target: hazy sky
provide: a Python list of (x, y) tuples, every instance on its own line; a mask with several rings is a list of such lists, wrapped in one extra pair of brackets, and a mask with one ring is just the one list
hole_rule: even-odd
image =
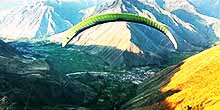
[[(38, 0), (0, 0), (0, 19), (12, 9), (13, 9), (17, 7), (25, 4), (29, 2), (36, 1)], [(80, 3), (92, 3), (96, 2), (95, 4), (101, 1), (104, 1), (102, 0), (57, 0), (59, 1), (63, 1), (67, 2), (69, 1), (78, 3), (82, 2)], [(47, 1), (58, 1), (56, 0), (46, 0)], [(40, 1), (44, 1), (44, 0), (40, 0)]]
[(0, 0), (0, 10), (4, 9), (8, 9), (18, 6), (24, 2), (26, 0)]
[(15, 8), (23, 4), (25, 0), (0, 0), (0, 21), (2, 19), (4, 15), (6, 15), (9, 11), (10, 13), (10, 10)]
[[(4, 9), (5, 10), (16, 7), (17, 6), (21, 5), (26, 2), (29, 1), (37, 1), (35, 0), (0, 0), (0, 10)], [(61, 1), (71, 1), (78, 2), (85, 1), (94, 2), (103, 1), (101, 0), (58, 0)], [(50, 0), (52, 1), (54, 0)]]

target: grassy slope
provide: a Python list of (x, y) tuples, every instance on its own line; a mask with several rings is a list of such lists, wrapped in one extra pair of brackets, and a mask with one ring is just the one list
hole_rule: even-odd
[(127, 103), (122, 109), (131, 110), (133, 109), (138, 110), (172, 109), (179, 110), (203, 110), (201, 109), (210, 110), (220, 110), (220, 47), (217, 46), (202, 52), (187, 59), (181, 63), (177, 65), (172, 66), (162, 71), (155, 77), (147, 81), (140, 87), (139, 91), (139, 95)]
[(205, 51), (186, 60), (184, 64), (180, 67), (180, 71), (176, 72), (174, 76), (170, 79), (170, 81), (166, 86), (161, 89), (162, 93), (171, 90), (179, 90), (181, 91), (169, 97), (164, 100), (168, 103), (169, 107), (177, 109), (177, 110), (187, 108), (198, 109), (202, 109), (206, 108), (210, 106), (215, 106), (216, 104), (220, 104), (220, 47), (218, 46), (213, 48), (212, 48)]

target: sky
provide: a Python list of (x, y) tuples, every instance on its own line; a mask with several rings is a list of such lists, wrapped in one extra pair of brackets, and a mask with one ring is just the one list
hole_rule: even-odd
[(0, 21), (8, 12), (9, 14), (10, 10), (15, 8), (21, 5), (22, 5), (22, 4), (24, 0), (0, 0)]
[[(0, 0), (0, 10), (5, 10), (13, 8), (23, 4), (27, 2), (28, 1), (34, 1), (32, 0)], [(70, 1), (79, 2), (84, 1), (95, 2), (102, 1), (100, 0), (59, 0), (62, 1)]]
[(13, 8), (14, 7), (18, 6), (22, 4), (24, 0), (0, 0), (0, 10)]

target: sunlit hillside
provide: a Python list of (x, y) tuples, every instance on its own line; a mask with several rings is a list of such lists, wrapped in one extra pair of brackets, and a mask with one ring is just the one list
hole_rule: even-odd
[(213, 106), (219, 108), (215, 108), (215, 110), (219, 110), (220, 108), (220, 77), (220, 47), (218, 46), (217, 46), (192, 57), (186, 60), (184, 64), (180, 67), (180, 71), (174, 74), (167, 85), (160, 90), (163, 92), (179, 90), (181, 91), (179, 92), (174, 94), (169, 97), (165, 100), (169, 105), (172, 109), (181, 110), (185, 108), (190, 109), (190, 108), (195, 109), (201, 109), (214, 110)]
[(127, 110), (135, 109), (140, 110), (153, 110), (157, 109), (192, 110), (220, 110), (220, 68), (220, 47), (216, 46), (189, 58), (177, 65), (169, 67), (161, 72), (156, 76), (149, 80), (145, 82), (139, 90), (140, 91), (140, 95), (133, 99), (123, 107)]

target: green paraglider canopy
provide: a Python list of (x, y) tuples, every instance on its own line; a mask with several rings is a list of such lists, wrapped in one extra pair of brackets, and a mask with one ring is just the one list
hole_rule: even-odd
[(112, 22), (122, 21), (138, 23), (149, 26), (156, 29), (161, 32), (165, 34), (167, 37), (172, 43), (175, 49), (177, 49), (177, 44), (176, 40), (173, 36), (171, 32), (169, 31), (168, 27), (164, 24), (149, 18), (144, 17), (133, 14), (123, 13), (114, 13), (110, 14), (105, 14), (93, 16), (86, 19), (72, 27), (67, 33), (64, 37), (62, 42), (62, 46), (64, 47), (76, 36), (83, 31), (94, 26), (105, 23)]

